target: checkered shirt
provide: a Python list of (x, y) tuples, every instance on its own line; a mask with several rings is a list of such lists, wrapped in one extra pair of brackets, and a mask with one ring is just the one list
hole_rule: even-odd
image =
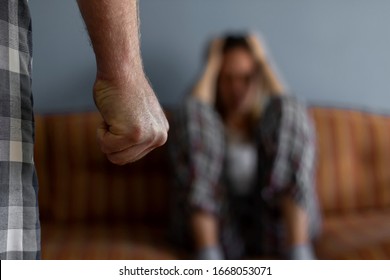
[(188, 216), (196, 208), (216, 215), (220, 223), (220, 240), (227, 258), (237, 258), (249, 253), (282, 256), (286, 249), (279, 197), (287, 193), (309, 213), (310, 233), (314, 236), (319, 230), (320, 220), (314, 182), (315, 158), (315, 140), (314, 129), (305, 107), (294, 98), (287, 96), (270, 98), (266, 104), (261, 117), (253, 129), (258, 152), (258, 176), (252, 192), (245, 197), (234, 194), (234, 189), (227, 173), (226, 142), (226, 132), (219, 114), (211, 107), (189, 97), (177, 114), (172, 126), (170, 143), (175, 182), (173, 217), (173, 231), (176, 241), (189, 243), (191, 234), (188, 225)]
[(37, 199), (38, 187), (33, 158), (34, 132), (33, 105), (31, 86), (31, 72), (32, 42), (31, 23), (27, 0), (0, 0), (0, 259), (40, 259), (40, 228)]

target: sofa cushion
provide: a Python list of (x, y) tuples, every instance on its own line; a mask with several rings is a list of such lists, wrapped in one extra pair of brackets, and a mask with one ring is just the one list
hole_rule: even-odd
[(379, 211), (373, 210), (360, 213), (341, 215), (328, 216), (324, 221), (322, 234), (316, 243), (317, 253), (318, 258), (323, 259), (390, 259), (390, 208)]
[(310, 112), (313, 117), (317, 133), (318, 149), (317, 184), (318, 194), (322, 210), (324, 214), (335, 212), (340, 213), (346, 213), (360, 210), (390, 207), (390, 116), (381, 115), (343, 109), (311, 107)]
[(80, 260), (84, 259), (93, 260), (102, 260), (139, 259), (148, 260), (157, 259), (161, 260), (168, 259), (176, 259), (181, 257), (169, 247), (166, 236), (166, 229), (160, 226), (147, 226), (140, 224), (125, 225), (85, 224), (74, 224), (42, 223), (42, 258), (54, 260), (67, 260), (65, 259)]

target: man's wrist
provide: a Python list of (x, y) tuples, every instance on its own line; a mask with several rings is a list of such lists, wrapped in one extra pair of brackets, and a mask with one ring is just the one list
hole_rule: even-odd
[(147, 79), (146, 79), (144, 71), (141, 67), (133, 67), (135, 68), (127, 67), (118, 68), (112, 69), (108, 69), (100, 70), (98, 67), (95, 84), (103, 83), (111, 85), (117, 87), (121, 87), (127, 85), (136, 85), (145, 82), (147, 83)]

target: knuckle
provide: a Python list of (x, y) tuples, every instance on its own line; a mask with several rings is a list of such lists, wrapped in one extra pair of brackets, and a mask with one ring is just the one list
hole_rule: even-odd
[(168, 130), (169, 132), (170, 126), (168, 120), (165, 118), (164, 121), (164, 126), (167, 132)]
[(141, 142), (144, 137), (145, 133), (144, 128), (140, 125), (135, 125), (132, 129), (131, 134), (130, 132), (129, 137), (130, 141), (131, 141), (136, 144)]
[(169, 125), (168, 121), (165, 120), (165, 122), (159, 125), (153, 125), (149, 127), (142, 126), (138, 125), (133, 127), (132, 131), (129, 135), (129, 140), (134, 144), (144, 143), (148, 143), (151, 146), (155, 146), (157, 147), (162, 145), (167, 141), (168, 137)]
[(167, 131), (163, 133), (161, 139), (161, 143), (160, 141), (161, 145), (162, 145), (166, 143), (168, 139), (168, 132)]
[(154, 144), (155, 147), (159, 147), (165, 144), (168, 138), (168, 133), (165, 131), (161, 131), (157, 136), (155, 139)]
[(166, 143), (168, 136), (168, 130), (166, 127), (162, 126), (163, 127), (158, 127), (158, 129), (155, 129), (154, 133), (153, 142), (153, 146), (156, 147), (162, 146), (162, 145)]
[(166, 121), (166, 127), (165, 125), (166, 128), (167, 133), (170, 129), (170, 125), (168, 121)]

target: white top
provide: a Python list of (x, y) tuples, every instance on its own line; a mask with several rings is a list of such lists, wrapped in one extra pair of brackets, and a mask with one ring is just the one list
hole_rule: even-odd
[(254, 185), (256, 179), (257, 167), (257, 162), (258, 158), (256, 146), (254, 142), (246, 141), (240, 138), (235, 135), (230, 134), (228, 137), (227, 146), (227, 175), (231, 181), (233, 190), (236, 194), (241, 195), (245, 195), (249, 193), (251, 189)]

